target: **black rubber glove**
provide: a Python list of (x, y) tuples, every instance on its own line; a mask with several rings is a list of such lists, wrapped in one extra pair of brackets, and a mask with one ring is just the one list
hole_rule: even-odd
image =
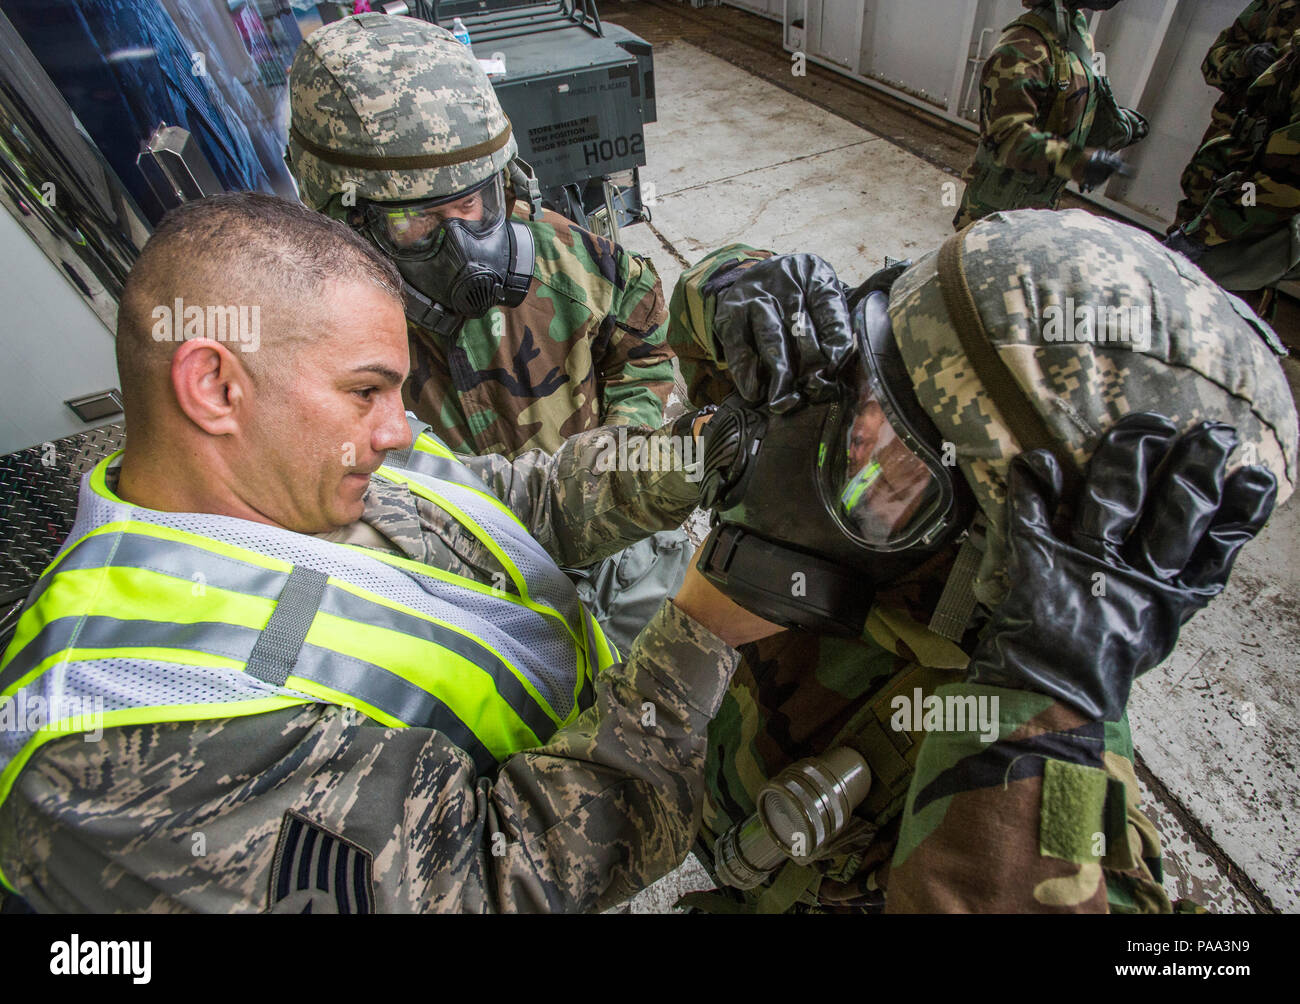
[(1207, 249), (1205, 245), (1187, 235), (1180, 229), (1169, 235), (1163, 243), (1164, 247), (1179, 253), (1195, 264), (1205, 254)]
[(1124, 713), (1133, 679), (1162, 662), (1174, 648), (1181, 625), (1224, 588), (1237, 553), (1264, 526), (1276, 499), (1276, 479), (1266, 468), (1244, 467), (1225, 480), (1228, 457), (1238, 441), (1234, 430), (1220, 423), (1203, 423), (1181, 437), (1161, 415), (1137, 414), (1120, 421), (1107, 433), (1093, 456), (1069, 532), (1062, 538), (1051, 523), (1063, 487), (1058, 461), (1046, 450), (1025, 453), (1013, 460), (1009, 482), (1011, 591), (995, 613), (967, 671), (969, 680), (1043, 693), (1059, 699), (1094, 720), (1117, 721)]
[(1265, 72), (1279, 57), (1279, 51), (1276, 46), (1269, 43), (1260, 43), (1252, 46), (1245, 51), (1243, 59), (1247, 73), (1252, 81)]
[(700, 487), (700, 507), (706, 509), (727, 508), (740, 500), (728, 498), (730, 492), (739, 484), (755, 441), (761, 439), (766, 427), (766, 419), (761, 411), (749, 406), (737, 393), (729, 395), (717, 409), (702, 433), (703, 450)]
[(717, 297), (713, 328), (737, 391), (750, 403), (766, 403), (774, 414), (786, 413), (809, 401), (825, 401), (836, 393), (835, 376), (855, 351), (845, 291), (830, 265), (813, 254), (794, 254), (770, 258), (751, 267)]
[(1086, 192), (1098, 187), (1110, 179), (1112, 175), (1118, 173), (1123, 177), (1132, 176), (1132, 172), (1119, 155), (1111, 151), (1098, 149), (1094, 151), (1087, 159), (1080, 184), (1081, 190)]

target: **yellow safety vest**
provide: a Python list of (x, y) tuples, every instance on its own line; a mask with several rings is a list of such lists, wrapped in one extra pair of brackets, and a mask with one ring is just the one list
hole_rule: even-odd
[(426, 435), (418, 438), (405, 467), (381, 467), (378, 477), (407, 487), (451, 516), (499, 560), (507, 580), (498, 588), (402, 557), (220, 515), (156, 513), (127, 503), (109, 490), (104, 475), (119, 454), (104, 459), (83, 481), (75, 525), (65, 545), (32, 590), (0, 668), (0, 805), (34, 751), (53, 738), (107, 727), (245, 716), (316, 702), (356, 708), (385, 726), (437, 728), (468, 754), (485, 774), (514, 752), (540, 745), (594, 702), (594, 675), (614, 663), (618, 655), (578, 599), (574, 586), (513, 514), (445, 446)]

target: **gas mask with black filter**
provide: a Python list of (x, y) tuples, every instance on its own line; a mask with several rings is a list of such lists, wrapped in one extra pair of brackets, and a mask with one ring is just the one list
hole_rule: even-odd
[(739, 604), (774, 623), (834, 635), (860, 637), (877, 587), (895, 581), (919, 566), (965, 531), (975, 513), (973, 497), (933, 424), (916, 399), (894, 339), (888, 311), (887, 285), (873, 277), (849, 298), (857, 354), (838, 375), (838, 397), (779, 416), (732, 395), (706, 426), (701, 505), (713, 509), (714, 525), (697, 565), (706, 578)]
[[(507, 220), (503, 178), (499, 172), (480, 185), (450, 197), (405, 203), (367, 202), (364, 207), (364, 221), (371, 239), (394, 263), (403, 277), (407, 317), (417, 325), (444, 335), (453, 335), (465, 319), (481, 317), (493, 306), (517, 307), (527, 295), (535, 265), (532, 234), (523, 224)], [(473, 215), (474, 219), (461, 218), (460, 214)]]

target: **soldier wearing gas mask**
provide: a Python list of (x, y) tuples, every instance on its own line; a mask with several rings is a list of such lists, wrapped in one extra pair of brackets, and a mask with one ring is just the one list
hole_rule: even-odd
[(1272, 331), (1247, 308), (1142, 232), (1085, 213), (1021, 211), (990, 216), (915, 263), (893, 266), (850, 292), (820, 258), (724, 247), (684, 274), (671, 303), (670, 335), (695, 405), (721, 404), (707, 428), (705, 489), (716, 523), (699, 560), (707, 579), (751, 611), (791, 629), (741, 648), (743, 662), (710, 729), (703, 830), (697, 850), (719, 881), (719, 890), (686, 899), (701, 910), (1034, 911), (1048, 912), (1167, 911), (1157, 833), (1140, 811), (1126, 707), (1132, 681), (1170, 655), (1181, 625), (1224, 587), (1237, 553), (1295, 488), (1298, 420)]
[[(290, 73), (291, 117), (287, 157), (305, 203), (351, 226), (389, 257), (403, 275), (412, 369), (403, 395), (409, 410), (455, 452), (517, 456), (534, 448), (553, 454), (568, 437), (603, 425), (659, 428), (673, 379), (671, 351), (665, 345), (662, 286), (650, 262), (542, 207), (531, 168), (519, 160), (513, 130), (529, 124), (509, 122), (483, 69), (469, 49), (436, 24), (369, 12), (322, 27), (305, 39)], [(594, 567), (573, 572), (581, 595), (618, 646), (625, 650), (662, 600), (681, 583), (691, 550), (683, 531), (661, 532)]]

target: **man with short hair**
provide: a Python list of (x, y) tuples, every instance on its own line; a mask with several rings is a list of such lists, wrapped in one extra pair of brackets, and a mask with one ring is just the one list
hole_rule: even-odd
[[(598, 429), (569, 439), (553, 454), (457, 459), (426, 433), (413, 444), (401, 397), (409, 363), (399, 277), (386, 259), (344, 226), (301, 206), (249, 192), (188, 203), (165, 217), (129, 274), (118, 315), (118, 355), (129, 441), (85, 478), (70, 538), (33, 590), (0, 667), (0, 715), (26, 709), (0, 736), (0, 880), (39, 911), (389, 912), (601, 909), (625, 898), (682, 861), (696, 828), (704, 729), (736, 660), (732, 646), (773, 629), (691, 575), (620, 662), (556, 563), (595, 560), (659, 528), (679, 525), (699, 499), (682, 470), (593, 473), (607, 439)], [(207, 323), (232, 305), (258, 321), (257, 337), (221, 337)], [(71, 701), (96, 712), (73, 721), (61, 711)]]

